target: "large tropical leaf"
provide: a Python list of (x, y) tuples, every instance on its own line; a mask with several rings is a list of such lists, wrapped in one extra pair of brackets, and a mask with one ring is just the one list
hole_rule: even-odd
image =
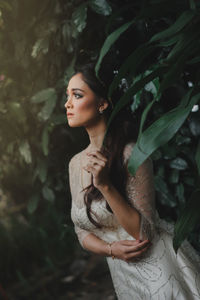
[(124, 24), (119, 28), (117, 29), (108, 36), (105, 41), (101, 49), (99, 57), (95, 67), (96, 76), (100, 79), (98, 75), (99, 70), (101, 65), (101, 63), (105, 55), (107, 54), (111, 47), (114, 43), (119, 37), (122, 33), (126, 31), (134, 22), (134, 20), (133, 20)]
[(105, 134), (103, 142), (104, 144), (105, 138), (109, 129), (109, 127), (113, 119), (118, 112), (126, 105), (130, 102), (131, 102), (133, 98), (132, 97), (148, 83), (152, 81), (154, 79), (161, 75), (166, 71), (166, 67), (159, 67), (159, 68), (150, 73), (150, 74), (139, 80), (129, 88), (125, 94), (121, 97), (115, 106), (115, 107), (107, 123), (106, 133)]
[(158, 33), (151, 38), (150, 42), (154, 42), (159, 40), (168, 38), (174, 35), (186, 26), (192, 19), (196, 13), (194, 12), (196, 11), (189, 10), (184, 12), (183, 12), (173, 25), (170, 26), (170, 27), (163, 31)]
[(120, 82), (123, 77), (126, 76), (127, 72), (129, 72), (129, 76), (131, 76), (133, 77), (136, 72), (137, 68), (142, 61), (148, 56), (152, 54), (152, 53), (155, 48), (155, 46), (148, 46), (145, 44), (146, 45), (139, 46), (125, 61), (120, 68), (117, 75), (116, 75), (111, 84), (109, 88), (108, 95), (110, 97), (111, 97), (114, 90), (116, 89)]
[[(178, 106), (165, 114), (157, 120), (142, 133), (136, 144), (133, 148), (130, 159), (129, 158), (128, 168), (129, 172), (134, 175), (138, 167), (158, 148), (166, 143), (171, 139), (181, 126), (191, 111), (193, 105), (199, 101), (200, 97), (200, 93), (199, 93), (192, 97), (188, 105), (185, 107)], [(185, 96), (183, 99), (185, 103)], [(191, 93), (191, 89), (190, 91), (187, 93)]]

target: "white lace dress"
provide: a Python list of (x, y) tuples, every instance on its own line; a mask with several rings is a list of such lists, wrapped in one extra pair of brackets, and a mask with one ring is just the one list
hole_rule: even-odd
[[(153, 167), (151, 159), (147, 159), (138, 169), (134, 178), (129, 172), (126, 188), (127, 190), (127, 196), (130, 202), (141, 214), (141, 221), (140, 238), (149, 238), (153, 244), (148, 250), (142, 259), (136, 262), (126, 262), (117, 258), (106, 257), (116, 294), (119, 300), (200, 300), (200, 258), (195, 250), (187, 240), (183, 242), (176, 255), (172, 246), (173, 230), (174, 225), (165, 221), (159, 217), (157, 210), (155, 208), (155, 201), (153, 175)], [(71, 216), (78, 239), (83, 248), (83, 240), (88, 234), (92, 233), (107, 242), (122, 240), (134, 240), (118, 222), (114, 214), (110, 213), (106, 208), (106, 200), (92, 201), (92, 210), (96, 215), (95, 219), (103, 225), (103, 229), (97, 229), (88, 219), (84, 202), (81, 181), (81, 156), (84, 150), (73, 156), (69, 164), (69, 173), (70, 187), (72, 199)], [(126, 165), (131, 153), (134, 143), (130, 142), (125, 146), (123, 155)]]

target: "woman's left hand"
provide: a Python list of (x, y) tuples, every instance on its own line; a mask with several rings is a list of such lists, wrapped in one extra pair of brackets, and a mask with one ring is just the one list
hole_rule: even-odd
[(110, 183), (108, 172), (108, 159), (98, 150), (94, 150), (87, 153), (86, 153), (88, 156), (88, 162), (86, 166), (82, 168), (84, 168), (87, 171), (93, 174), (93, 183), (96, 188), (100, 189), (111, 184)]

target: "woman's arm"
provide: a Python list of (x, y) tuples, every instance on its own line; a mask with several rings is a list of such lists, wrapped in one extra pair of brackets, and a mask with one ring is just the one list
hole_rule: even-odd
[[(128, 171), (127, 190), (129, 204), (112, 184), (108, 176), (107, 166), (108, 160), (104, 157), (100, 151), (93, 151), (88, 154), (90, 157), (90, 161), (86, 168), (86, 170), (93, 173), (93, 183), (100, 191), (108, 203), (121, 226), (132, 236), (136, 239), (153, 239), (154, 231), (154, 192), (153, 169), (151, 160), (147, 159), (138, 169), (135, 176), (132, 176)], [(126, 163), (130, 156), (133, 145), (130, 145), (125, 148), (125, 153)]]
[(140, 227), (141, 217), (139, 213), (135, 208), (130, 206), (124, 199), (122, 196), (112, 184), (110, 184), (99, 188), (100, 191), (108, 203), (112, 210), (118, 221), (121, 225), (130, 235), (136, 239), (136, 240), (140, 238), (139, 233), (140, 235)]
[(82, 244), (83, 248), (96, 254), (104, 256), (110, 256), (111, 253), (110, 250), (112, 251), (112, 255), (116, 258), (123, 260), (127, 262), (137, 260), (141, 258), (144, 252), (146, 252), (151, 245), (151, 243), (147, 240), (141, 242), (137, 240), (125, 240), (115, 241), (110, 247), (108, 243), (103, 240), (99, 238), (94, 234), (90, 233), (83, 239)]
[(94, 234), (93, 233), (89, 233), (82, 241), (82, 247), (87, 250), (99, 255), (105, 256), (109, 256), (110, 252), (110, 247), (107, 242), (106, 242), (98, 237)]

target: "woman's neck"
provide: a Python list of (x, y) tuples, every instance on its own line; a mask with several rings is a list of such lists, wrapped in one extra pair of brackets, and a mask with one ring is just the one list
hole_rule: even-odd
[(94, 126), (86, 129), (88, 133), (90, 141), (90, 144), (88, 146), (89, 149), (100, 149), (102, 145), (104, 137), (106, 130), (106, 126), (105, 122), (102, 122), (97, 125), (99, 126)]

